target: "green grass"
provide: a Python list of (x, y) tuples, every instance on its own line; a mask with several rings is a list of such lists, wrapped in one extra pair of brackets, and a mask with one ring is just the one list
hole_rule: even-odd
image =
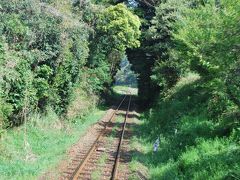
[(100, 109), (96, 109), (90, 114), (81, 119), (76, 119), (71, 122), (62, 122), (51, 110), (45, 117), (41, 117), (38, 115), (33, 115), (29, 120), (26, 126), (27, 132), (25, 135), (25, 127), (24, 125), (20, 127), (8, 130), (2, 137), (0, 141), (0, 175), (1, 179), (36, 179), (42, 173), (50, 168), (54, 168), (59, 161), (65, 158), (66, 150), (74, 143), (86, 132), (87, 128), (98, 120), (102, 117), (105, 111)]
[[(99, 159), (98, 158), (97, 165), (97, 169), (94, 170), (91, 175), (91, 179), (96, 180), (101, 179), (102, 172), (102, 168), (106, 163), (108, 156), (106, 152), (103, 152), (103, 153)], [(105, 148), (108, 149), (110, 148), (113, 142), (117, 132), (117, 130), (118, 128), (116, 124), (112, 129), (111, 133), (110, 134), (107, 138), (107, 143)], [(121, 123), (123, 121), (123, 117), (117, 116), (115, 120), (114, 121), (114, 122), (119, 123)]]
[[(199, 85), (200, 77), (190, 74), (188, 78), (182, 78), (177, 85), (166, 93), (165, 98), (162, 98), (155, 107), (141, 116), (142, 123), (134, 127), (135, 135), (132, 140), (132, 146), (134, 154), (131, 164), (131, 169), (133, 173), (132, 179), (137, 179), (136, 171), (142, 167), (148, 168), (149, 175), (149, 179), (161, 179), (165, 180), (186, 179), (194, 179), (198, 180), (205, 179), (240, 179), (240, 129), (235, 126), (226, 129), (224, 118), (216, 119), (209, 119), (207, 106), (210, 97), (208, 88)], [(153, 144), (158, 137), (160, 138), (160, 145), (157, 153), (153, 153)]]
[(107, 154), (108, 153), (104, 152), (98, 161), (98, 165), (102, 166), (105, 165), (107, 158)]
[(107, 154), (105, 151), (98, 160), (97, 163), (98, 168), (92, 172), (91, 177), (91, 179), (95, 180), (99, 180), (101, 177), (102, 173), (101, 169), (102, 171), (101, 167), (104, 167), (105, 164), (107, 159)]
[(101, 171), (99, 170), (94, 171), (91, 175), (91, 179), (94, 180), (99, 180), (101, 176)]
[(122, 95), (123, 94), (127, 94), (131, 93), (133, 95), (137, 95), (138, 93), (138, 89), (133, 87), (123, 86), (115, 85), (117, 86), (113, 86), (113, 91), (118, 94)]

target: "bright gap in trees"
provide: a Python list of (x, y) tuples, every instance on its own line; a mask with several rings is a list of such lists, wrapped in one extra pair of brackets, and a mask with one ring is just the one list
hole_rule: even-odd
[(116, 92), (119, 94), (127, 94), (131, 93), (133, 95), (137, 95), (138, 93), (138, 88), (137, 77), (138, 75), (133, 71), (131, 69), (132, 66), (128, 60), (126, 56), (125, 58), (123, 58), (120, 64), (120, 67), (118, 71), (115, 76), (115, 83), (113, 88), (115, 92)]

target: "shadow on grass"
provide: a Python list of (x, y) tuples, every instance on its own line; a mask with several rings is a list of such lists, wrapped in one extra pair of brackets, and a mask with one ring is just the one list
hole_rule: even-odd
[[(208, 100), (210, 96), (208, 89), (205, 87), (201, 87), (199, 81), (194, 82), (183, 86), (176, 92), (170, 94), (152, 110), (144, 114), (140, 119), (145, 122), (136, 126), (135, 129), (136, 138), (141, 141), (142, 146), (146, 148), (145, 152), (137, 153), (134, 154), (134, 159), (143, 164), (151, 169), (151, 179), (158, 179), (195, 178), (199, 179), (214, 176), (227, 179), (231, 176), (231, 172), (238, 177), (238, 173), (235, 172), (236, 167), (240, 169), (236, 164), (239, 160), (240, 148), (238, 147), (234, 154), (230, 149), (230, 144), (224, 142), (228, 140), (223, 140), (224, 148), (226, 148), (228, 152), (217, 152), (221, 146), (210, 146), (214, 141), (220, 137), (224, 136), (220, 133), (219, 126), (216, 122), (208, 120), (206, 113)], [(160, 143), (158, 151), (154, 154), (153, 149), (153, 144), (158, 137), (160, 138)], [(181, 158), (185, 154), (194, 163), (187, 165), (187, 161), (182, 163)], [(198, 154), (202, 154), (201, 149), (206, 148), (206, 156), (194, 156), (193, 152), (196, 150)], [(208, 151), (216, 153), (217, 154), (208, 154)], [(199, 157), (199, 160), (194, 160), (195, 157)]]
[(181, 118), (187, 115), (195, 113), (195, 114), (202, 113), (200, 108), (204, 106), (209, 98), (208, 90), (199, 86), (198, 81), (193, 83), (185, 85), (175, 93), (169, 96), (162, 101), (151, 111), (147, 112), (143, 115), (142, 119), (147, 119), (147, 121), (143, 124), (142, 129), (145, 131), (142, 131), (141, 136), (150, 140), (156, 139), (156, 135), (161, 134), (170, 135), (174, 134), (175, 130), (180, 122)]

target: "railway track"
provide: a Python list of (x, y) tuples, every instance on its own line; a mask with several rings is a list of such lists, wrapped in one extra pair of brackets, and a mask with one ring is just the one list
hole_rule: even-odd
[[(126, 95), (122, 100), (115, 111), (114, 111), (109, 120), (104, 126), (104, 128), (99, 132), (98, 136), (94, 140), (86, 142), (86, 150), (80, 150), (83, 152), (72, 162), (76, 164), (70, 168), (68, 174), (69, 174), (68, 178), (63, 178), (66, 179), (76, 180), (79, 179), (109, 179), (113, 180), (118, 179), (119, 164), (121, 153), (121, 146), (123, 142), (124, 134), (130, 108), (131, 104), (131, 95)], [(120, 117), (124, 114), (124, 122), (115, 122), (116, 117)], [(111, 142), (108, 140), (111, 135)]]

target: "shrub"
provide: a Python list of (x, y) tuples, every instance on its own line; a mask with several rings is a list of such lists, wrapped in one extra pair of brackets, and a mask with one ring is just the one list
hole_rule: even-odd
[(197, 147), (188, 148), (186, 152), (182, 154), (179, 160), (179, 168), (184, 178), (185, 177), (196, 179), (210, 178), (213, 179), (221, 179), (230, 178), (234, 172), (239, 172), (239, 161), (240, 149), (238, 145), (234, 143), (227, 139), (219, 139), (217, 138), (213, 140), (199, 140)]
[[(52, 106), (60, 114), (65, 113), (70, 100), (70, 96), (73, 90), (74, 85), (79, 84), (81, 71), (86, 64), (89, 51), (88, 48), (88, 30), (84, 28), (84, 22), (78, 22), (71, 19), (72, 15), (71, 8), (64, 12), (58, 9), (48, 4), (41, 4), (36, 1), (15, 1), (11, 0), (7, 2), (2, 0), (0, 3), (1, 10), (0, 17), (1, 21), (0, 26), (0, 68), (1, 72), (0, 77), (0, 87), (1, 95), (6, 103), (12, 106), (13, 112), (9, 118), (9, 125), (16, 125), (21, 124), (21, 114), (25, 107), (30, 111), (38, 110), (45, 111), (48, 106)], [(63, 5), (71, 7), (71, 4), (68, 2)]]

